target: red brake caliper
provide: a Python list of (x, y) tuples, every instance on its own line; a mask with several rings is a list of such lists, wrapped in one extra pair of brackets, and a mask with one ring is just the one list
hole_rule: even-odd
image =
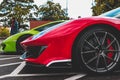
[[(114, 57), (113, 56), (113, 54), (114, 53), (111, 52), (107, 53), (107, 56), (110, 58)], [(111, 43), (110, 39), (107, 39), (107, 44), (109, 45)], [(115, 49), (111, 46), (107, 49), (109, 50), (113, 50)], [(108, 63), (110, 63), (110, 61), (112, 60), (108, 59)]]

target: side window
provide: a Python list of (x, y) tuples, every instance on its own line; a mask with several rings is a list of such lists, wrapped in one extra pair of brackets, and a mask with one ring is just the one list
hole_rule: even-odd
[(116, 18), (120, 19), (120, 14), (114, 17), (116, 17)]

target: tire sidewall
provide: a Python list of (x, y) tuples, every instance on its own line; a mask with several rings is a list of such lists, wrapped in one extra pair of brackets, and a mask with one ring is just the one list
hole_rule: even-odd
[(16, 43), (16, 51), (17, 53), (22, 54), (20, 50), (22, 49), (22, 48), (20, 44), (20, 43), (29, 37), (33, 35), (27, 34), (29, 35), (24, 35), (19, 38)]

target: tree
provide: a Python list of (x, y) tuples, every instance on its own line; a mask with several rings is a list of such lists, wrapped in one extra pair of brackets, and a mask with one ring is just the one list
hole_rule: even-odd
[(7, 21), (11, 19), (13, 17), (17, 19), (19, 23), (22, 23), (29, 18), (30, 13), (31, 9), (36, 8), (36, 5), (32, 3), (34, 3), (34, 1), (32, 0), (3, 0), (3, 1), (0, 5), (0, 17), (6, 19), (7, 17)]
[(44, 20), (53, 20), (51, 21), (58, 20), (64, 20), (68, 19), (68, 15), (67, 17), (65, 9), (62, 9), (60, 4), (58, 3), (56, 3), (56, 4), (51, 1), (47, 1), (47, 3), (39, 7), (39, 12), (41, 16), (41, 19)]
[(114, 9), (118, 7), (120, 7), (120, 3), (119, 5), (120, 1), (120, 0), (94, 0), (95, 5), (92, 7), (93, 15), (94, 16), (96, 16), (108, 11)]

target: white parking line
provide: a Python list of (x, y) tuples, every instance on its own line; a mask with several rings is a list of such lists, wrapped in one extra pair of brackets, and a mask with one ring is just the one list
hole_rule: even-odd
[(11, 76), (9, 75), (2, 75), (4, 76), (0, 76), (0, 80), (1, 79)]
[(26, 65), (25, 62), (22, 62), (10, 75), (14, 76), (18, 74), (24, 67)]
[(64, 79), (65, 80), (76, 80), (81, 78), (87, 75), (88, 74), (77, 74), (77, 75)]
[(19, 74), (15, 75), (11, 74), (0, 76), (0, 80), (1, 79), (9, 77), (35, 77), (48, 76), (52, 76), (65, 75), (74, 75), (78, 73), (52, 73), (48, 74), (50, 73), (46, 74), (42, 73), (44, 74)]
[(1, 58), (0, 60), (6, 60), (18, 58), (20, 57), (11, 57), (9, 58)]
[(17, 63), (12, 63), (0, 65), (0, 67), (10, 66), (13, 65), (20, 64), (22, 62), (15, 62)]
[(0, 58), (4, 57), (8, 57), (8, 54), (7, 56), (5, 55), (0, 55)]
[(46, 74), (45, 73), (41, 74), (23, 74), (13, 75), (15, 76), (11, 75), (11, 77), (29, 77), (40, 76), (38, 77), (43, 76), (52, 76), (65, 75), (73, 75), (77, 73), (50, 73)]
[[(43, 74), (18, 74), (25, 67), (26, 64), (25, 64), (25, 62), (16, 62), (16, 63), (4, 64), (4, 65), (0, 65), (0, 67), (3, 67), (3, 66), (10, 66), (10, 65), (20, 64), (13, 72), (11, 72), (10, 74), (7, 74), (7, 75), (2, 75), (2, 76), (0, 76), (0, 79), (7, 78), (7, 77), (32, 77), (32, 76), (39, 76), (40, 77), (40, 76), (74, 75), (75, 76), (70, 77), (63, 80), (75, 80), (81, 78), (87, 75), (87, 74), (73, 73), (72, 71), (71, 73), (47, 73), (46, 75), (44, 72)], [(12, 57), (12, 58), (16, 58), (16, 57)], [(20, 64), (21, 63), (21, 64)]]
[(0, 57), (10, 57), (21, 56), (19, 55), (4, 55), (0, 54)]
[[(25, 62), (17, 62), (17, 63), (5, 64), (5, 65), (0, 65), (0, 67), (3, 67), (3, 66), (9, 66), (10, 65), (20, 64), (11, 74), (4, 75), (0, 76), (0, 79), (6, 78), (6, 77), (11, 77), (17, 75), (24, 67), (25, 66)], [(20, 63), (21, 63), (21, 64)]]

